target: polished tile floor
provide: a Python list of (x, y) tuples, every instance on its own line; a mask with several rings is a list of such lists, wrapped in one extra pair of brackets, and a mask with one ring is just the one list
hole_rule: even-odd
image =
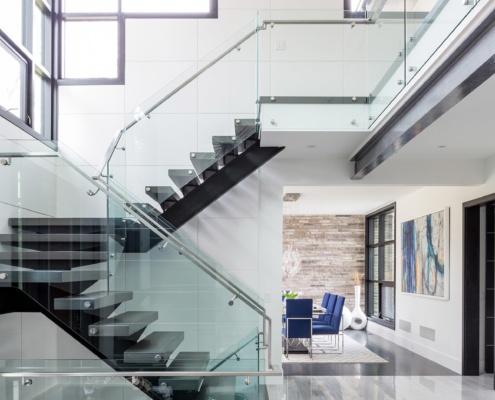
[(269, 400), (321, 400), (325, 399), (346, 400), (362, 399), (371, 400), (438, 400), (495, 399), (494, 382), (494, 374), (487, 374), (476, 377), (463, 377), (450, 370), (377, 336), (363, 332), (352, 331), (347, 334), (390, 362), (386, 364), (325, 364), (319, 363), (283, 364), (284, 374), (283, 386), (268, 385)]

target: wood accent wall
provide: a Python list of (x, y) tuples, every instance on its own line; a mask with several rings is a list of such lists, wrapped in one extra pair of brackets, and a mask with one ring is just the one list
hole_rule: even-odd
[[(353, 276), (355, 270), (364, 275), (365, 265), (365, 216), (357, 215), (284, 215), (283, 226), (283, 250), (286, 251), (289, 245), (298, 250), (302, 261), (302, 269), (296, 276), (290, 279), (283, 276), (283, 290), (294, 290), (302, 292), (301, 298), (312, 297), (316, 303), (320, 304), (324, 291), (346, 296), (345, 304), (352, 311), (354, 307), (354, 289)], [(364, 311), (365, 292), (363, 283), (361, 289), (361, 305)]]

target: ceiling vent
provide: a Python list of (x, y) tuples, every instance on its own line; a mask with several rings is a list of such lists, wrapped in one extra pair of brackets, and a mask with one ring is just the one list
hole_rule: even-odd
[(283, 201), (288, 202), (294, 202), (298, 200), (301, 195), (300, 193), (286, 193), (283, 198)]

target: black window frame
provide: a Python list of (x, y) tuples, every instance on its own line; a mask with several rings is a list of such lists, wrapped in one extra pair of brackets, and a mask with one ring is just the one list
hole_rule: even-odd
[[(22, 22), (22, 34), (21, 43), (10, 37), (7, 33), (0, 29), (0, 40), (11, 54), (26, 65), (23, 82), (21, 82), (21, 113), (19, 117), (0, 107), (0, 116), (30, 135), (39, 140), (52, 140), (55, 123), (55, 116), (53, 109), (56, 87), (53, 77), (54, 73), (53, 66), (53, 31), (54, 11), (51, 3), (46, 0), (17, 0), (22, 2), (23, 11)], [(34, 13), (36, 6), (41, 10), (45, 19), (42, 46), (44, 50), (43, 60), (37, 60), (34, 51), (33, 29), (34, 25)], [(34, 117), (34, 107), (35, 89), (34, 80), (36, 75), (40, 76), (45, 83), (42, 109), (43, 120), (42, 131), (38, 132), (33, 128), (35, 124)]]
[(343, 0), (343, 2), (344, 18), (349, 19), (358, 19), (367, 18), (367, 13), (366, 9), (367, 5), (372, 1), (370, 0), (363, 0), (358, 10), (356, 10), (352, 9), (351, 4), (352, 4), (352, 0)]
[[(210, 0), (210, 12), (206, 13), (152, 13), (148, 12), (138, 13), (127, 13), (123, 11), (122, 4), (122, 0), (118, 0), (117, 12), (96, 13), (98, 12), (78, 13), (69, 13), (63, 12), (62, 5), (63, 0), (53, 0), (57, 2), (59, 11), (57, 24), (58, 24), (57, 36), (58, 40), (57, 53), (57, 79), (58, 85), (64, 86), (91, 85), (121, 85), (125, 84), (125, 23), (127, 19), (202, 19), (218, 18), (218, 0)], [(117, 50), (118, 54), (117, 65), (117, 69), (118, 73), (116, 78), (64, 78), (62, 65), (63, 59), (63, 45), (62, 29), (64, 22), (71, 21), (99, 21), (109, 19), (118, 20), (118, 37)]]
[[(392, 203), (365, 216), (365, 285), (366, 289), (365, 308), (368, 320), (391, 329), (395, 330), (396, 314), (396, 283), (397, 279), (396, 262), (396, 235), (397, 231), (396, 224), (396, 203)], [(384, 287), (390, 287), (393, 291), (393, 310), (394, 316), (392, 320), (381, 317), (381, 302), (382, 294), (381, 289)], [(388, 280), (384, 279), (385, 263), (384, 250), (386, 246), (389, 246), (393, 244), (394, 253), (393, 260), (393, 280)], [(385, 240), (385, 216), (391, 212), (392, 210), (394, 214), (393, 221), (393, 240)], [(384, 251), (379, 250), (378, 269), (378, 277), (373, 277), (372, 266), (370, 259), (371, 251), (377, 248)], [(377, 243), (372, 243), (370, 232), (371, 224), (377, 217), (379, 220), (378, 231), (379, 237)], [(373, 305), (371, 299), (373, 292), (371, 286), (378, 284), (378, 315), (374, 315), (373, 310)]]

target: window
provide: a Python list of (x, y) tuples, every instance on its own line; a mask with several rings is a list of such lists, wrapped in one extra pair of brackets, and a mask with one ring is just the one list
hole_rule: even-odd
[(60, 25), (62, 34), (58, 56), (60, 60), (59, 84), (65, 85), (86, 84), (124, 84), (125, 18), (213, 18), (217, 17), (218, 0), (67, 0), (59, 0), (61, 7)]
[(395, 204), (376, 212), (370, 215), (366, 216), (366, 290), (367, 295), (366, 302), (366, 307), (367, 315), (372, 321), (389, 327), (395, 329)]
[(0, 105), (2, 109), (12, 114), (18, 118), (24, 120), (26, 115), (26, 104), (25, 87), (27, 79), (27, 64), (23, 58), (19, 55), (5, 43), (0, 40), (0, 64), (2, 67), (0, 86)]
[(214, 8), (214, 4), (209, 0), (183, 0), (179, 1), (175, 0), (123, 0), (123, 11), (129, 13), (156, 13), (175, 14), (173, 13), (182, 14), (204, 14), (206, 15), (212, 12), (212, 8)]
[(94, 79), (100, 78), (109, 79), (115, 79), (119, 78), (118, 64), (118, 23), (116, 18), (105, 20), (86, 20), (64, 21), (63, 28), (63, 39), (64, 47), (62, 55), (63, 59), (62, 73), (65, 78)]
[(343, 0), (344, 6), (344, 18), (366, 18), (366, 11), (370, 5), (374, 5), (373, 0)]
[(120, 12), (120, 0), (61, 0), (61, 46), (59, 54), (60, 60), (60, 76), (62, 84), (123, 84), (123, 34), (124, 24)]
[(2, 9), (0, 16), (0, 63), (1, 67), (0, 82), (0, 115), (32, 135), (38, 137), (51, 138), (51, 125), (52, 79), (51, 51), (52, 29), (51, 23), (52, 19), (51, 2), (47, 0), (17, 0)]

